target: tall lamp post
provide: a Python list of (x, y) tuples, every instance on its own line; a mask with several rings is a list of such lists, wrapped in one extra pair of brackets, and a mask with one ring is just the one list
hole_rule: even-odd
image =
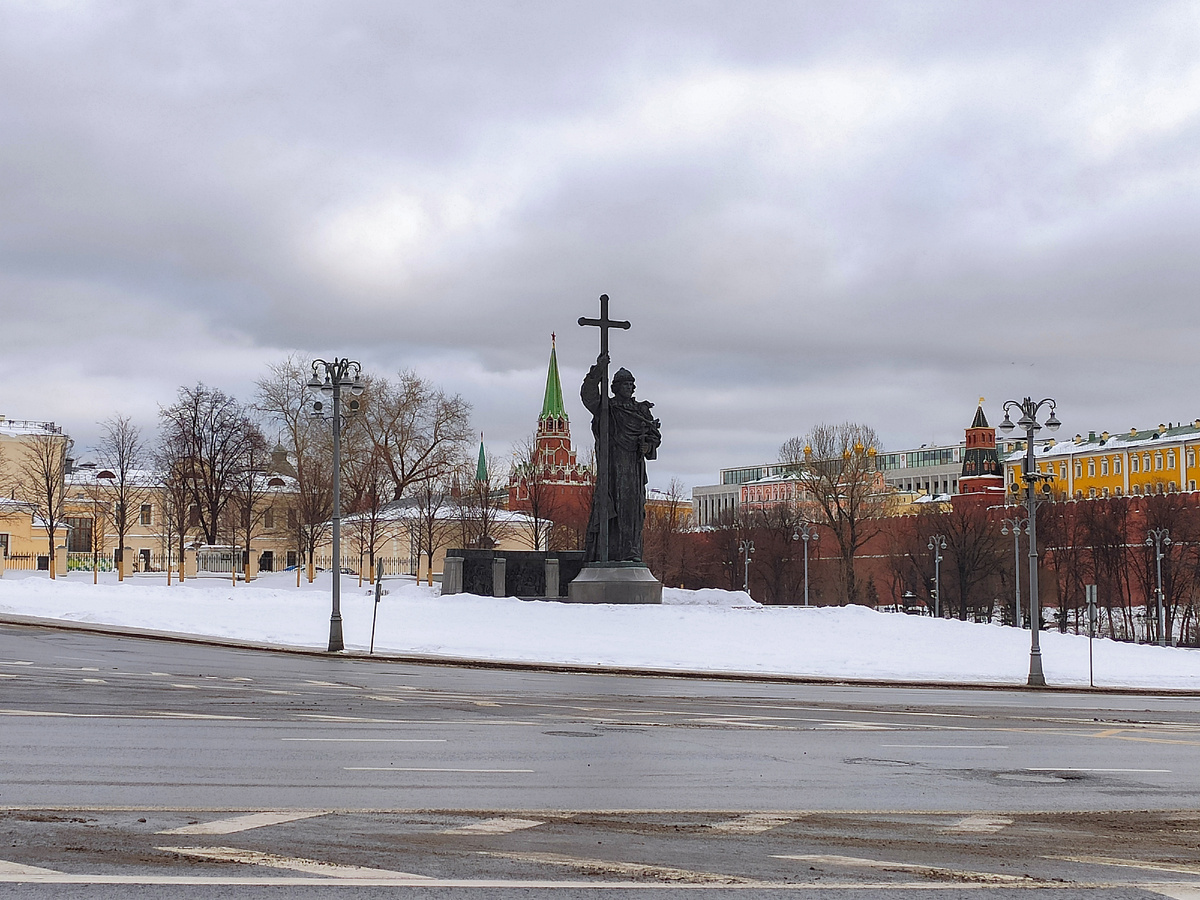
[(1034, 436), (1042, 427), (1036, 418), (1043, 405), (1050, 409), (1044, 426), (1053, 433), (1062, 425), (1056, 416), (1056, 401), (1050, 397), (1037, 402), (1026, 396), (1022, 401), (1008, 400), (1004, 403), (1005, 418), (998, 428), (1006, 434), (1012, 433), (1014, 426), (1009, 411), (1016, 408), (1021, 414), (1016, 426), (1024, 430), (1026, 435), (1026, 452), (1022, 468), (1022, 479), (1025, 484), (1027, 508), (1027, 531), (1029, 543), (1029, 573), (1031, 640), (1030, 665), (1027, 685), (1032, 686), (1045, 686), (1039, 639), (1040, 620), (1036, 528), (1037, 487), (1040, 481), (1048, 484), (1054, 477), (1053, 473), (1038, 473), (1034, 453)]
[(1165, 612), (1162, 581), (1162, 562), (1164, 555), (1163, 546), (1171, 544), (1168, 528), (1149, 528), (1145, 542), (1147, 546), (1154, 546), (1156, 561), (1156, 580), (1158, 631), (1158, 643), (1163, 646), (1167, 644), (1165, 624)]
[[(341, 566), (340, 543), (341, 511), (340, 499), (341, 437), (341, 408), (342, 390), (346, 389), (355, 395), (361, 394), (364, 386), (361, 380), (361, 365), (356, 361), (336, 357), (332, 362), (319, 359), (312, 361), (312, 376), (306, 386), (313, 390), (319, 390), (332, 397), (333, 447), (332, 545), (333, 559), (332, 610), (330, 623), (329, 652), (335, 652), (344, 650), (342, 622), (340, 607), (340, 584)], [(321, 405), (319, 401), (313, 404), (315, 413), (321, 414)], [(323, 370), (324, 379), (320, 378)]]
[(809, 541), (819, 541), (819, 534), (809, 522), (801, 522), (793, 534), (793, 540), (802, 540), (804, 544), (804, 606), (810, 606), (809, 591)]
[(744, 560), (744, 581), (743, 590), (749, 594), (748, 580), (749, 576), (749, 567), (752, 555), (754, 551), (754, 544), (752, 540), (742, 540), (739, 545), (740, 551)]
[(1027, 520), (1019, 517), (1015, 517), (1002, 519), (1001, 534), (1006, 535), (1011, 531), (1014, 537), (1014, 623), (1015, 627), (1021, 627), (1020, 561), (1019, 556), (1019, 539), (1023, 526), (1027, 526)]
[(935, 607), (935, 617), (940, 618), (940, 563), (943, 558), (941, 553), (947, 546), (945, 537), (939, 534), (935, 534), (929, 539), (928, 548), (934, 552), (935, 574), (935, 587), (934, 591)]

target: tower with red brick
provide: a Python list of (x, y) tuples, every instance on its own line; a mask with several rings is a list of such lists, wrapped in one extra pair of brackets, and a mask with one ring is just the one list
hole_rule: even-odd
[(585, 528), (587, 511), (590, 507), (594, 475), (590, 467), (579, 463), (571, 442), (569, 419), (564, 405), (553, 334), (552, 345), (546, 381), (542, 410), (539, 416), (534, 444), (530, 458), (518, 461), (509, 483), (509, 510), (530, 511), (536, 506), (539, 517), (570, 524), (582, 514)]
[(997, 493), (1002, 495), (1004, 490), (1004, 473), (998, 454), (995, 429), (989, 425), (983, 410), (982, 397), (971, 426), (966, 429), (962, 471), (959, 480), (959, 494), (982, 494)]

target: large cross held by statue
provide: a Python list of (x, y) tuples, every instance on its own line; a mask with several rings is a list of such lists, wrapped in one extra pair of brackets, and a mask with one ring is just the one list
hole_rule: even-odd
[(608, 377), (609, 331), (612, 327), (627, 330), (632, 326), (629, 321), (609, 319), (609, 296), (603, 293), (600, 297), (600, 315), (598, 319), (579, 317), (578, 325), (599, 327), (600, 333), (600, 355), (598, 361), (602, 367), (600, 391), (600, 407), (596, 469), (597, 480), (595, 491), (603, 510), (600, 520), (602, 524), (599, 535), (599, 562), (609, 562), (609, 537), (607, 524), (612, 514), (609, 478), (609, 381)]

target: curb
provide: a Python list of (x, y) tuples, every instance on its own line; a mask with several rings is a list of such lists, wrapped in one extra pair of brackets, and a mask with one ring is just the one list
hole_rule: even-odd
[(915, 680), (846, 678), (704, 670), (681, 670), (596, 664), (542, 663), (511, 660), (493, 660), (425, 654), (369, 653), (359, 650), (350, 650), (333, 653), (313, 648), (257, 641), (171, 632), (128, 626), (119, 626), (0, 613), (0, 625), (40, 628), (201, 645), (324, 658), (341, 658), (406, 664), (517, 671), (531, 671), (732, 682), (860, 687), (893, 687), (938, 690), (1006, 691), (1146, 696), (1200, 697), (1200, 690), (1160, 688), (1117, 687), (1074, 685), (1048, 685), (1043, 687), (991, 682), (947, 682)]

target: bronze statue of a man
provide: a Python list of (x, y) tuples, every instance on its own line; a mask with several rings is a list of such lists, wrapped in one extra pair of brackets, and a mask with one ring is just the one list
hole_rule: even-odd
[(608, 402), (608, 460), (600, 459), (599, 438), (602, 380), (608, 363), (607, 354), (602, 354), (583, 380), (580, 399), (592, 414), (592, 431), (597, 440), (597, 491), (608, 489), (608, 522), (602, 523), (604, 504), (594, 497), (587, 533), (585, 560), (590, 563), (600, 559), (598, 547), (601, 527), (608, 529), (608, 562), (640, 562), (642, 557), (646, 493), (646, 460), (655, 459), (661, 442), (660, 423), (651, 413), (652, 402), (634, 400), (635, 382), (633, 375), (625, 368), (619, 369), (612, 378), (612, 395)]

